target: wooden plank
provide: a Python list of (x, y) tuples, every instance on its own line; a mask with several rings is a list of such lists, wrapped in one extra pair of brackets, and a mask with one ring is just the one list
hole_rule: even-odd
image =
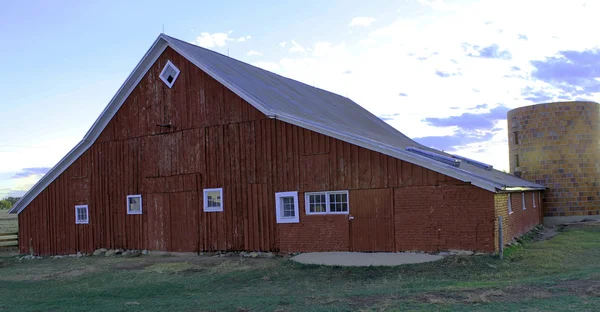
[(427, 181), (427, 185), (434, 186), (438, 184), (437, 182), (438, 180), (438, 173), (434, 171), (428, 169), (424, 169), (425, 172), (426, 170)]
[(368, 150), (360, 148), (358, 153), (359, 169), (358, 184), (358, 188), (363, 189), (369, 189), (371, 186), (371, 181), (372, 177), (371, 172), (371, 158), (370, 160), (371, 152)]
[(333, 154), (336, 159), (336, 177), (334, 177), (337, 184), (335, 188), (341, 189), (348, 186), (347, 177), (347, 169), (349, 160), (344, 152), (344, 148), (343, 141), (339, 140), (335, 140), (335, 149), (337, 151)]
[(9, 241), (5, 242), (0, 240), (0, 248), (7, 247), (18, 246), (19, 244), (17, 240), (11, 241)]
[(4, 235), (4, 236), (0, 234), (0, 242), (7, 241), (13, 241), (18, 239), (18, 235)]

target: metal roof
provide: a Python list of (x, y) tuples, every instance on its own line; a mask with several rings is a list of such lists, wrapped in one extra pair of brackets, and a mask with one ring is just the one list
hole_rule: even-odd
[(499, 192), (517, 188), (521, 190), (544, 189), (544, 186), (530, 182), (494, 169), (490, 170), (466, 161), (461, 161), (457, 167), (424, 155), (410, 152), (407, 148), (414, 147), (447, 157), (452, 155), (424, 146), (412, 140), (350, 99), (276, 74), (198, 46), (161, 34), (154, 43), (121, 87), (80, 143), (74, 148), (15, 204), (10, 213), (19, 213), (42, 191), (92, 145), (140, 80), (166, 48), (170, 47), (266, 115), (283, 121), (415, 164), (477, 186), (493, 192)]

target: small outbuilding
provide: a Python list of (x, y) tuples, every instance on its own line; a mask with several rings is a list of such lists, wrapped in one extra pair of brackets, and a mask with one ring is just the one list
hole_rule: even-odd
[(492, 252), (498, 248), (498, 216), (504, 216), (505, 242), (542, 222), (541, 194), (543, 186), (494, 169), (489, 165), (422, 146), (401, 133), (348, 98), (287, 78), (183, 41), (161, 34), (153, 44), (82, 140), (31, 189), (21, 199), (10, 212), (18, 214), (20, 252), (45, 255), (90, 252), (100, 247), (177, 251), (252, 250), (297, 252), (316, 251), (433, 251), (455, 249)]

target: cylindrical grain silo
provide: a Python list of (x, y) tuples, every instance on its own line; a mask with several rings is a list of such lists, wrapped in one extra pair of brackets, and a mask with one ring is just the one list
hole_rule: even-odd
[(562, 102), (532, 105), (515, 109), (508, 112), (509, 161), (511, 173), (518, 175), (525, 179), (544, 185), (549, 188), (544, 196), (544, 224), (551, 225), (588, 219), (600, 219), (600, 106), (597, 102)]

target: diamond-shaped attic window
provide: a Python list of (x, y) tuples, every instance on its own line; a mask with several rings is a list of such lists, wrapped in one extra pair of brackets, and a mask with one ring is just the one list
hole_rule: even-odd
[(172, 87), (180, 72), (180, 70), (176, 67), (169, 61), (167, 61), (167, 63), (163, 69), (160, 75), (160, 79), (170, 88)]

